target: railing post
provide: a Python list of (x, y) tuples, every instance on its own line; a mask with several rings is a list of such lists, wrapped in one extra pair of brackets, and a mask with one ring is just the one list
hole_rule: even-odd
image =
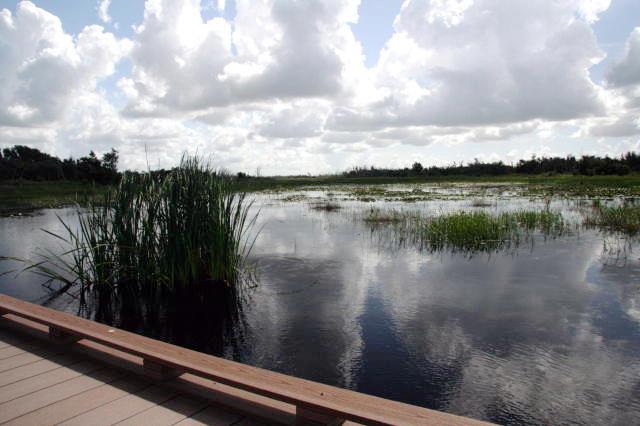
[(55, 341), (53, 342), (65, 344), (74, 343), (79, 340), (79, 337), (53, 326), (49, 326), (49, 333), (48, 333), (50, 340)]
[(346, 420), (332, 416), (315, 412), (300, 406), (296, 406), (296, 425), (303, 426), (316, 426), (320, 425), (333, 426), (338, 426), (343, 424)]
[(145, 374), (153, 379), (161, 381), (167, 380), (178, 376), (183, 373), (178, 370), (145, 358), (143, 360), (143, 367)]

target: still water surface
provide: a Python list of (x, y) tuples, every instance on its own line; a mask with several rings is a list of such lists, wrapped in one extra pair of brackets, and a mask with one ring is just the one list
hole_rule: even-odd
[[(640, 418), (640, 249), (635, 242), (627, 242), (584, 229), (555, 240), (541, 237), (510, 251), (472, 256), (445, 252), (429, 253), (390, 242), (360, 219), (371, 205), (436, 212), (472, 208), (468, 200), (425, 201), (409, 204), (393, 201), (368, 203), (341, 200), (341, 210), (330, 212), (314, 210), (309, 199), (282, 203), (280, 195), (259, 195), (254, 208), (260, 209), (259, 235), (251, 256), (257, 267), (259, 286), (248, 294), (243, 331), (216, 353), (245, 363), (396, 400), (501, 423), (522, 424), (639, 424)], [(0, 255), (31, 257), (36, 249), (58, 249), (58, 244), (39, 229), (62, 231), (55, 215), (76, 221), (73, 209), (57, 209), (26, 218), (0, 218)], [(0, 292), (75, 313), (76, 301), (64, 296), (50, 301), (36, 276), (11, 274), (0, 277)], [(500, 199), (489, 210), (518, 208), (541, 203), (521, 198)], [(564, 200), (551, 204), (571, 218), (576, 202)], [(623, 254), (606, 250), (604, 241), (627, 249)], [(8, 262), (0, 265), (0, 271), (12, 267)], [(326, 195), (308, 191), (309, 196)]]

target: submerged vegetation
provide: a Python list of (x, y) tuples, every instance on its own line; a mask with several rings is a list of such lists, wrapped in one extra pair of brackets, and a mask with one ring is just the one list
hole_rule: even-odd
[(91, 204), (87, 210), (79, 210), (79, 228), (75, 230), (63, 222), (68, 235), (54, 235), (70, 247), (63, 255), (48, 252), (27, 268), (52, 281), (63, 282), (65, 289), (78, 289), (83, 301), (92, 296), (101, 310), (117, 307), (130, 311), (144, 309), (146, 315), (170, 305), (189, 305), (195, 300), (205, 301), (209, 309), (217, 309), (213, 304), (217, 299), (234, 300), (242, 288), (245, 258), (252, 246), (248, 232), (257, 217), (249, 217), (250, 204), (244, 196), (232, 191), (230, 179), (199, 159), (183, 157), (180, 167), (160, 178), (148, 174), (125, 174), (120, 183), (113, 191), (107, 193), (100, 204)]

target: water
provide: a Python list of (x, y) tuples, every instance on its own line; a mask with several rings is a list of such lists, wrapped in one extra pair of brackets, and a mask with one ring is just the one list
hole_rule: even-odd
[[(366, 203), (352, 200), (347, 191), (331, 191), (343, 208), (332, 213), (312, 209), (316, 197), (327, 197), (327, 191), (308, 191), (300, 201), (282, 202), (288, 194), (257, 195), (261, 231), (251, 257), (257, 266), (259, 287), (250, 293), (244, 312), (245, 331), (217, 353), (252, 365), (413, 404), (501, 423), (538, 424), (634, 424), (640, 420), (640, 249), (633, 243), (585, 229), (560, 238), (545, 240), (541, 237), (510, 251), (470, 256), (445, 252), (427, 253), (409, 245), (399, 246), (360, 220), (371, 206), (419, 210), (434, 213), (471, 208), (468, 198), (422, 200), (409, 204), (396, 199)], [(0, 255), (29, 257), (36, 248), (60, 249), (40, 228), (61, 231), (55, 214), (74, 220), (72, 209), (44, 210), (40, 216), (0, 219)], [(0, 277), (0, 292), (73, 312), (77, 307), (75, 299), (65, 296), (50, 300), (36, 277), (27, 275)], [(490, 209), (499, 211), (545, 204), (541, 201), (506, 195), (508, 188), (489, 193), (498, 203)], [(576, 200), (553, 200), (550, 205), (570, 218), (576, 216)], [(627, 249), (611, 251), (612, 244)]]

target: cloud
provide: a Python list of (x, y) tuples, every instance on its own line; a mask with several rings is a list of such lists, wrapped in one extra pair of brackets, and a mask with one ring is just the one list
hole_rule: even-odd
[[(15, 12), (0, 10), (0, 144), (33, 143), (60, 155), (82, 155), (92, 148), (98, 151), (119, 148), (124, 167), (145, 168), (148, 154), (151, 165), (172, 166), (183, 149), (212, 154), (231, 169), (249, 171), (262, 165), (264, 173), (324, 172), (345, 169), (364, 162), (382, 166), (404, 166), (421, 157), (424, 164), (443, 164), (479, 157), (510, 159), (508, 152), (539, 152), (542, 142), (553, 152), (570, 153), (602, 151), (637, 146), (640, 86), (637, 78), (639, 28), (630, 35), (625, 53), (609, 70), (604, 87), (589, 79), (590, 67), (603, 57), (592, 26), (609, 6), (609, 0), (524, 1), (474, 0), (405, 0), (394, 22), (393, 33), (384, 45), (374, 66), (366, 67), (361, 44), (350, 27), (359, 20), (359, 0), (235, 0), (233, 18), (228, 17), (229, 4), (216, 0), (146, 0), (143, 19), (137, 22), (130, 41), (93, 24), (74, 34), (65, 32), (59, 18), (27, 1), (18, 2)], [(110, 0), (94, 2), (101, 23), (109, 22)]]
[(0, 46), (0, 68), (2, 72), (0, 79), (0, 125), (22, 126), (41, 125), (54, 122), (64, 116), (76, 95), (82, 91), (95, 89), (97, 81), (113, 73), (116, 63), (127, 53), (130, 43), (126, 40), (120, 40), (99, 26), (87, 26), (75, 38), (64, 32), (60, 20), (55, 16), (37, 7), (31, 2), (23, 1), (17, 4), (15, 16), (7, 9), (0, 10), (0, 38), (4, 41)]
[(496, 0), (458, 1), (424, 1), (406, 0), (394, 24), (395, 32), (382, 51), (375, 73), (376, 82), (382, 96), (367, 109), (337, 107), (328, 124), (337, 129), (372, 129), (391, 126), (435, 125), (440, 126), (478, 126), (520, 122), (537, 119), (560, 120), (603, 114), (605, 106), (601, 97), (602, 89), (590, 80), (587, 70), (605, 56), (599, 48), (590, 24), (609, 2), (583, 2), (577, 1), (551, 2), (516, 0), (507, 2)]
[(357, 18), (357, 1), (324, 1), (314, 0), (299, 2), (240, 0), (236, 2), (237, 16), (232, 24), (222, 18), (202, 19), (200, 0), (162, 1), (146, 2), (143, 23), (137, 27), (132, 54), (133, 70), (132, 76), (122, 80), (120, 86), (126, 93), (129, 101), (126, 112), (131, 115), (152, 115), (188, 112), (210, 108), (263, 100), (325, 97), (339, 94), (342, 90), (345, 50), (358, 52), (360, 48), (347, 25)]
[(111, 2), (111, 0), (100, 0), (98, 4), (98, 15), (100, 20), (104, 23), (110, 23), (112, 19), (110, 15), (109, 14), (109, 9)]
[(607, 82), (616, 87), (626, 86), (640, 84), (640, 27), (636, 27), (632, 32), (627, 40), (624, 57), (612, 67), (607, 75)]
[(263, 118), (264, 121), (260, 124), (258, 130), (260, 134), (267, 137), (280, 138), (306, 138), (322, 135), (324, 120), (328, 111), (327, 106), (321, 106), (316, 103), (304, 102), (300, 102), (295, 104), (288, 106), (283, 109), (268, 115)]
[(636, 135), (640, 135), (640, 116), (637, 110), (617, 118), (607, 119), (589, 128), (589, 135), (596, 137), (628, 137)]

